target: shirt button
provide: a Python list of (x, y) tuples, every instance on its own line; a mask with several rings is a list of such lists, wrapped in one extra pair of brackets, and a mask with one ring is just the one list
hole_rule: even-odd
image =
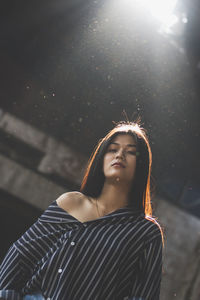
[(74, 246), (75, 244), (74, 240), (73, 242), (72, 240), (71, 245)]
[(58, 269), (58, 273), (62, 273), (62, 269)]
[(48, 296), (47, 300), (51, 300)]
[(87, 224), (84, 223), (83, 226), (86, 227), (87, 227)]

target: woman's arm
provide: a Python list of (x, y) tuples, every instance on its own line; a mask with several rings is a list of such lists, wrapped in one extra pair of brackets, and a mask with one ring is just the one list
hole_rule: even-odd
[(146, 245), (144, 250), (141, 255), (139, 265), (139, 275), (137, 278), (137, 280), (132, 283), (133, 288), (129, 296), (124, 299), (129, 300), (159, 300), (162, 269), (162, 240), (161, 235), (156, 237), (150, 242)]
[(26, 282), (28, 279), (28, 275), (29, 273), (27, 268), (20, 255), (14, 245), (12, 245), (8, 251), (0, 267), (0, 298), (7, 299), (12, 299), (16, 300), (21, 299), (20, 292), (20, 291), (24, 286)]

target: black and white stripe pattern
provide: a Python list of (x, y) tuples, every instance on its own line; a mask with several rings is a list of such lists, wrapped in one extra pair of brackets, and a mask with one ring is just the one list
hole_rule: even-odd
[(0, 273), (0, 295), (3, 299), (16, 300), (22, 299), (23, 295), (30, 294), (40, 291), (45, 299), (62, 300), (159, 300), (162, 262), (162, 241), (159, 226), (138, 212), (134, 212), (130, 207), (121, 208), (98, 219), (82, 223), (59, 207), (55, 200), (33, 226), (18, 240), (11, 246), (1, 266)]

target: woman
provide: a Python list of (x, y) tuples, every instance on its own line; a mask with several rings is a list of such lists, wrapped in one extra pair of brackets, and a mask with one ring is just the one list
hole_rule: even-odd
[(162, 232), (159, 225), (152, 217), (150, 193), (151, 150), (145, 132), (138, 123), (126, 122), (120, 122), (99, 142), (91, 157), (79, 192), (71, 192), (63, 194), (56, 200), (49, 207), (32, 227), (17, 241), (12, 245), (2, 264), (0, 275), (0, 286), (2, 299), (94, 300), (159, 300), (162, 260)]

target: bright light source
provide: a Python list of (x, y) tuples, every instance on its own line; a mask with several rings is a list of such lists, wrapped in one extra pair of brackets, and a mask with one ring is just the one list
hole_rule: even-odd
[(183, 23), (187, 23), (188, 21), (189, 20), (185, 17), (183, 17), (182, 20)]
[(178, 0), (138, 0), (139, 4), (142, 4), (145, 8), (149, 10), (151, 14), (161, 22), (161, 30), (165, 31), (166, 32), (170, 32), (170, 28), (175, 24), (179, 21), (178, 20), (177, 16), (173, 14), (177, 1)]

